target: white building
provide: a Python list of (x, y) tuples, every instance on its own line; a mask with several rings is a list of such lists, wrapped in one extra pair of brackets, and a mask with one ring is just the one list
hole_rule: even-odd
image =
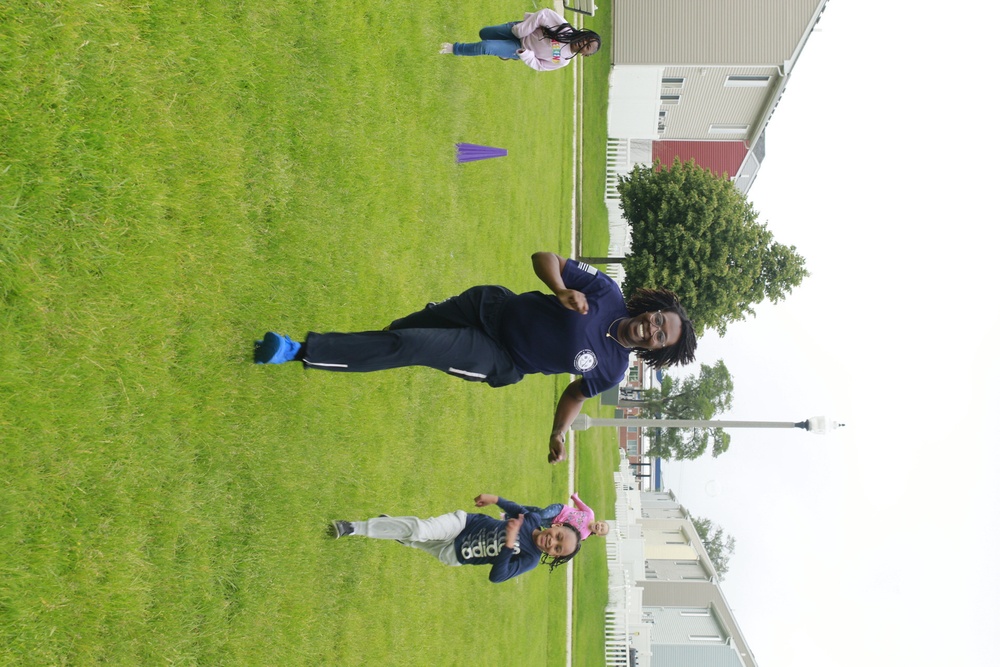
[(608, 128), (610, 137), (645, 139), (670, 139), (711, 141), (741, 139), (752, 145), (762, 131), (808, 38), (826, 6), (826, 0), (616, 0), (614, 11)]
[(616, 495), (615, 522), (607, 540), (609, 567), (609, 602), (606, 608), (606, 665), (619, 667), (758, 667), (722, 593), (715, 570), (686, 511), (671, 493), (638, 492), (627, 459), (623, 457), (619, 473), (615, 473)]
[(627, 174), (635, 164), (652, 164), (654, 158), (669, 166), (675, 155), (718, 173), (726, 172), (744, 194), (749, 190), (764, 159), (764, 131), (787, 85), (792, 71), (828, 0), (615, 0), (609, 99), (606, 192), (611, 238), (608, 256), (622, 256), (630, 246), (627, 227), (618, 207), (617, 176)]

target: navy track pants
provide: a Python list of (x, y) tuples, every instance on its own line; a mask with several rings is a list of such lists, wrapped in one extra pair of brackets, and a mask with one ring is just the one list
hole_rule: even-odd
[(503, 306), (512, 292), (501, 286), (477, 286), (442, 302), (429, 304), (424, 309), (392, 322), (387, 330), (349, 333), (309, 333), (304, 344), (303, 363), (305, 367), (339, 372), (367, 372), (411, 366), (423, 366), (434, 368), (469, 381), (487, 382), (490, 386), (498, 387), (516, 383), (523, 377), (500, 341), (498, 327)]

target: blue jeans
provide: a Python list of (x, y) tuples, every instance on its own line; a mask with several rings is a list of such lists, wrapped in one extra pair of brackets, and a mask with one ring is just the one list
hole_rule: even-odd
[(500, 25), (485, 27), (479, 31), (480, 43), (454, 43), (452, 52), (457, 56), (480, 56), (484, 55), (497, 56), (503, 59), (519, 59), (517, 51), (522, 48), (520, 39), (514, 35), (512, 28), (520, 22), (512, 22)]

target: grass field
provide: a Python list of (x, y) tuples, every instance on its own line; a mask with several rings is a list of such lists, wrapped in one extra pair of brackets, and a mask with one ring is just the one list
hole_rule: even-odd
[[(476, 493), (493, 492), (536, 505), (567, 497), (566, 469), (544, 464), (553, 406), (567, 379), (536, 376), (496, 391), (421, 369), (352, 376), (250, 364), (252, 340), (271, 328), (299, 337), (311, 330), (381, 328), (391, 319), (474, 284), (499, 282), (516, 290), (539, 289), (528, 256), (539, 248), (570, 254), (571, 73), (536, 74), (516, 63), (438, 56), (439, 42), (473, 37), (480, 26), (519, 17), (523, 3), (408, 5), (345, 0), (242, 2), (12, 2), (0, 6), (0, 329), (5, 343), (0, 349), (0, 664), (565, 665), (565, 573), (541, 570), (499, 586), (488, 584), (484, 567), (445, 568), (419, 552), (388, 543), (322, 537), (326, 520), (392, 513), (437, 514), (471, 506)], [(579, 487), (595, 508), (611, 509), (602, 485), (610, 481), (587, 456), (580, 462)], [(510, 157), (456, 166), (455, 141), (504, 146)], [(604, 544), (585, 544), (576, 576), (599, 576)], [(589, 448), (593, 456), (610, 457), (608, 439)]]
[[(602, 36), (602, 50), (583, 61), (582, 92), (582, 161), (580, 192), (581, 220), (581, 255), (607, 255), (609, 241), (608, 214), (603, 197), (606, 165), (608, 87), (611, 46), (611, 3), (603, 3), (594, 18), (587, 18), (586, 26)], [(607, 584), (608, 574), (606, 557), (578, 558), (574, 566), (573, 665), (587, 666), (604, 664), (604, 611), (608, 598)], [(611, 483), (612, 473), (619, 465), (616, 430), (610, 429), (590, 429), (576, 434), (577, 468), (576, 489), (598, 517), (614, 518), (614, 490)], [(613, 408), (602, 408), (604, 418), (613, 416)], [(589, 404), (588, 411), (598, 415), (598, 406)], [(598, 542), (588, 548), (599, 547), (603, 553), (604, 543)]]
[(611, 2), (602, 4), (595, 16), (586, 19), (586, 26), (602, 36), (602, 47), (600, 51), (583, 61), (583, 74), (579, 83), (582, 93), (582, 154), (583, 164), (580, 181), (581, 230), (580, 256), (607, 256), (609, 243), (608, 212), (603, 198), (605, 185), (609, 75), (611, 64), (612, 39)]

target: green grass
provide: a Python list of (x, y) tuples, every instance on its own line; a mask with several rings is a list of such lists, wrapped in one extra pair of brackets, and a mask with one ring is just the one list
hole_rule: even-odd
[[(519, 15), (524, 6), (310, 1), (129, 3), (14, 2), (0, 6), (0, 334), (0, 458), (0, 664), (565, 664), (565, 574), (538, 571), (499, 586), (488, 584), (485, 568), (447, 568), (394, 543), (322, 538), (325, 520), (404, 512), (429, 515), (472, 506), (472, 497), (485, 490), (540, 505), (568, 495), (564, 469), (544, 465), (552, 407), (567, 378), (534, 377), (498, 392), (421, 369), (351, 376), (249, 364), (251, 341), (272, 327), (296, 336), (315, 330), (370, 328), (478, 282), (536, 290), (528, 255), (539, 248), (569, 254), (571, 78), (566, 74), (536, 75), (516, 63), (437, 56), (437, 44)], [(459, 166), (453, 160), (457, 140), (505, 147), (510, 157)]]
[[(611, 37), (611, 3), (604, 3), (593, 18), (586, 18), (585, 27), (592, 29), (602, 36), (602, 50), (584, 61), (581, 85), (583, 98), (582, 113), (581, 228), (580, 248), (582, 255), (607, 256), (609, 242), (608, 213), (603, 199), (606, 164), (608, 80), (610, 71)], [(604, 664), (604, 609), (607, 603), (608, 572), (606, 558), (589, 557), (599, 551), (603, 556), (605, 545), (601, 538), (594, 537), (587, 540), (588, 557), (578, 559), (574, 567), (573, 664), (584, 666)], [(599, 518), (613, 519), (615, 500), (611, 474), (618, 466), (617, 434), (615, 429), (594, 429), (577, 433), (577, 473), (576, 489)], [(613, 408), (600, 408), (595, 400), (587, 404), (587, 411), (593, 415), (613, 416)]]
[[(608, 570), (606, 558), (596, 556), (605, 554), (606, 543), (603, 538), (592, 536), (587, 541), (588, 557), (577, 559), (574, 568), (573, 664), (578, 665), (598, 665), (604, 663), (604, 611), (608, 601)], [(618, 470), (620, 463), (616, 429), (595, 428), (576, 433), (577, 491), (599, 519), (614, 519), (615, 494), (612, 473)], [(614, 407), (599, 407), (595, 401), (588, 405), (588, 412), (594, 416), (613, 417)]]
[(607, 120), (610, 64), (612, 41), (611, 2), (603, 3), (594, 16), (586, 19), (585, 26), (602, 36), (602, 47), (600, 51), (583, 61), (582, 92), (582, 161), (580, 193), (580, 202), (582, 223), (581, 240), (581, 256), (607, 256), (609, 243), (608, 213), (604, 198), (606, 166)]

